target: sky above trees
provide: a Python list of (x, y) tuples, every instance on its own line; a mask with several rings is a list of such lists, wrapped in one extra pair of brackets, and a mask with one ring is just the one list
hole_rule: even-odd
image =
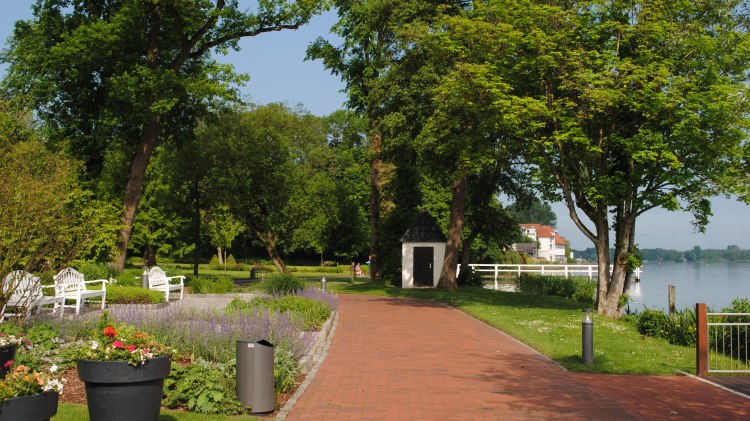
[[(315, 17), (310, 25), (297, 31), (287, 31), (241, 40), (240, 45), (243, 50), (218, 58), (223, 62), (234, 64), (239, 72), (250, 74), (251, 80), (240, 91), (254, 102), (262, 104), (273, 102), (284, 101), (291, 105), (301, 104), (316, 115), (326, 115), (342, 107), (345, 97), (340, 91), (344, 84), (335, 76), (329, 74), (320, 62), (303, 61), (308, 44), (318, 36), (325, 36), (332, 23), (336, 21), (335, 13), (329, 12), (325, 15)], [(748, 206), (731, 199), (715, 199), (713, 204), (714, 212), (705, 234), (693, 233), (690, 214), (655, 210), (639, 218), (637, 229), (637, 242), (641, 248), (671, 248), (681, 250), (688, 249), (700, 244), (703, 248), (723, 248), (731, 244), (750, 249), (750, 224), (745, 222), (750, 210)], [(0, 37), (4, 45), (16, 20), (30, 18), (32, 1), (13, 1), (4, 6), (4, 12), (0, 17)], [(592, 246), (573, 224), (562, 205), (556, 204), (552, 207), (558, 216), (558, 231), (570, 241), (573, 248), (582, 249)], [(0, 77), (4, 77), (6, 66), (1, 66)]]

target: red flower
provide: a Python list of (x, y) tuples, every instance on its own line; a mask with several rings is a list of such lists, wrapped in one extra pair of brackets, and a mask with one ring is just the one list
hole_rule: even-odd
[(126, 347), (126, 348), (130, 353), (131, 351), (131, 353), (135, 351), (136, 347), (136, 345), (132, 344), (131, 344)]
[(105, 337), (114, 338), (117, 334), (116, 330), (111, 326), (107, 326), (106, 328), (105, 326), (104, 333)]
[(112, 343), (112, 346), (115, 348), (124, 349), (124, 345), (123, 342), (119, 341), (116, 341)]
[(4, 368), (8, 368), (12, 366), (14, 364), (14, 360), (10, 360), (8, 361), (4, 364)]

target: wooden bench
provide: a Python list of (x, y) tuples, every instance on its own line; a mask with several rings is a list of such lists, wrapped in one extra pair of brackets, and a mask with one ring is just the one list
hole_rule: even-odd
[[(26, 317), (30, 315), (35, 308), (41, 307), (47, 305), (54, 305), (53, 311), (60, 307), (61, 317), (64, 309), (62, 305), (64, 302), (62, 296), (53, 295), (48, 297), (43, 294), (43, 288), (54, 288), (54, 285), (41, 285), (40, 278), (22, 270), (18, 270), (10, 273), (4, 278), (2, 286), (5, 295), (10, 294), (7, 300), (0, 311), (0, 322), (5, 321), (9, 316), (20, 317)], [(16, 308), (14, 313), (6, 312), (10, 308)]]
[[(149, 270), (148, 277), (149, 289), (165, 292), (166, 298), (166, 302), (169, 302), (170, 292), (179, 290), (180, 296), (180, 301), (183, 298), (184, 276), (176, 276), (168, 277), (164, 271), (158, 266), (154, 266)], [(175, 279), (179, 279), (179, 283), (171, 283)]]
[[(72, 305), (63, 304), (63, 307), (70, 307), (76, 309), (76, 314), (79, 314), (80, 309), (87, 299), (100, 297), (101, 304), (101, 308), (105, 309), (106, 286), (107, 280), (103, 279), (88, 281), (84, 281), (84, 275), (72, 268), (65, 268), (54, 276), (56, 295), (61, 296), (66, 300), (74, 300), (76, 304)], [(101, 283), (101, 289), (87, 289), (87, 285)]]

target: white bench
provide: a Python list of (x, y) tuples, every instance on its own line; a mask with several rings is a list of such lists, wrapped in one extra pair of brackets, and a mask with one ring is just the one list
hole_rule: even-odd
[[(54, 305), (53, 312), (59, 306), (61, 310), (61, 317), (64, 309), (62, 306), (64, 299), (60, 296), (47, 296), (43, 295), (43, 288), (54, 288), (54, 285), (41, 285), (40, 278), (22, 270), (17, 270), (7, 275), (4, 279), (2, 284), (4, 295), (10, 294), (7, 300), (0, 311), (0, 322), (4, 321), (10, 316), (18, 317), (21, 316), (26, 317), (30, 315), (35, 308), (50, 304)], [(5, 312), (9, 308), (16, 308), (15, 313)]]
[[(56, 295), (62, 296), (64, 300), (75, 300), (75, 305), (69, 305), (63, 304), (63, 307), (70, 307), (76, 309), (76, 314), (79, 314), (80, 309), (87, 299), (100, 297), (101, 304), (101, 308), (105, 309), (106, 286), (107, 280), (103, 279), (88, 281), (84, 281), (84, 275), (72, 268), (65, 268), (54, 276)], [(101, 283), (101, 289), (87, 289), (87, 285)]]
[[(164, 292), (166, 296), (166, 302), (169, 302), (170, 292), (179, 290), (180, 296), (180, 301), (183, 298), (184, 276), (176, 276), (168, 277), (164, 271), (158, 266), (154, 266), (149, 270), (148, 277), (149, 289)], [(175, 279), (179, 279), (179, 283), (171, 283)]]

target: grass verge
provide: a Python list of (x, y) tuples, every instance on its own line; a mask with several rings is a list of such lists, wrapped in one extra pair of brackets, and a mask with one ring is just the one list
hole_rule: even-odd
[(692, 373), (695, 369), (695, 348), (668, 344), (665, 340), (641, 336), (630, 323), (598, 315), (594, 315), (594, 365), (589, 366), (581, 364), (581, 305), (571, 300), (559, 297), (497, 291), (486, 289), (465, 287), (453, 292), (433, 289), (408, 289), (390, 288), (376, 283), (355, 282), (350, 284), (336, 283), (331, 286), (339, 293), (358, 293), (385, 296), (418, 298), (438, 301), (454, 307), (507, 333), (552, 359), (571, 371), (581, 371), (614, 374), (645, 374), (666, 375), (673, 374), (678, 370)]

